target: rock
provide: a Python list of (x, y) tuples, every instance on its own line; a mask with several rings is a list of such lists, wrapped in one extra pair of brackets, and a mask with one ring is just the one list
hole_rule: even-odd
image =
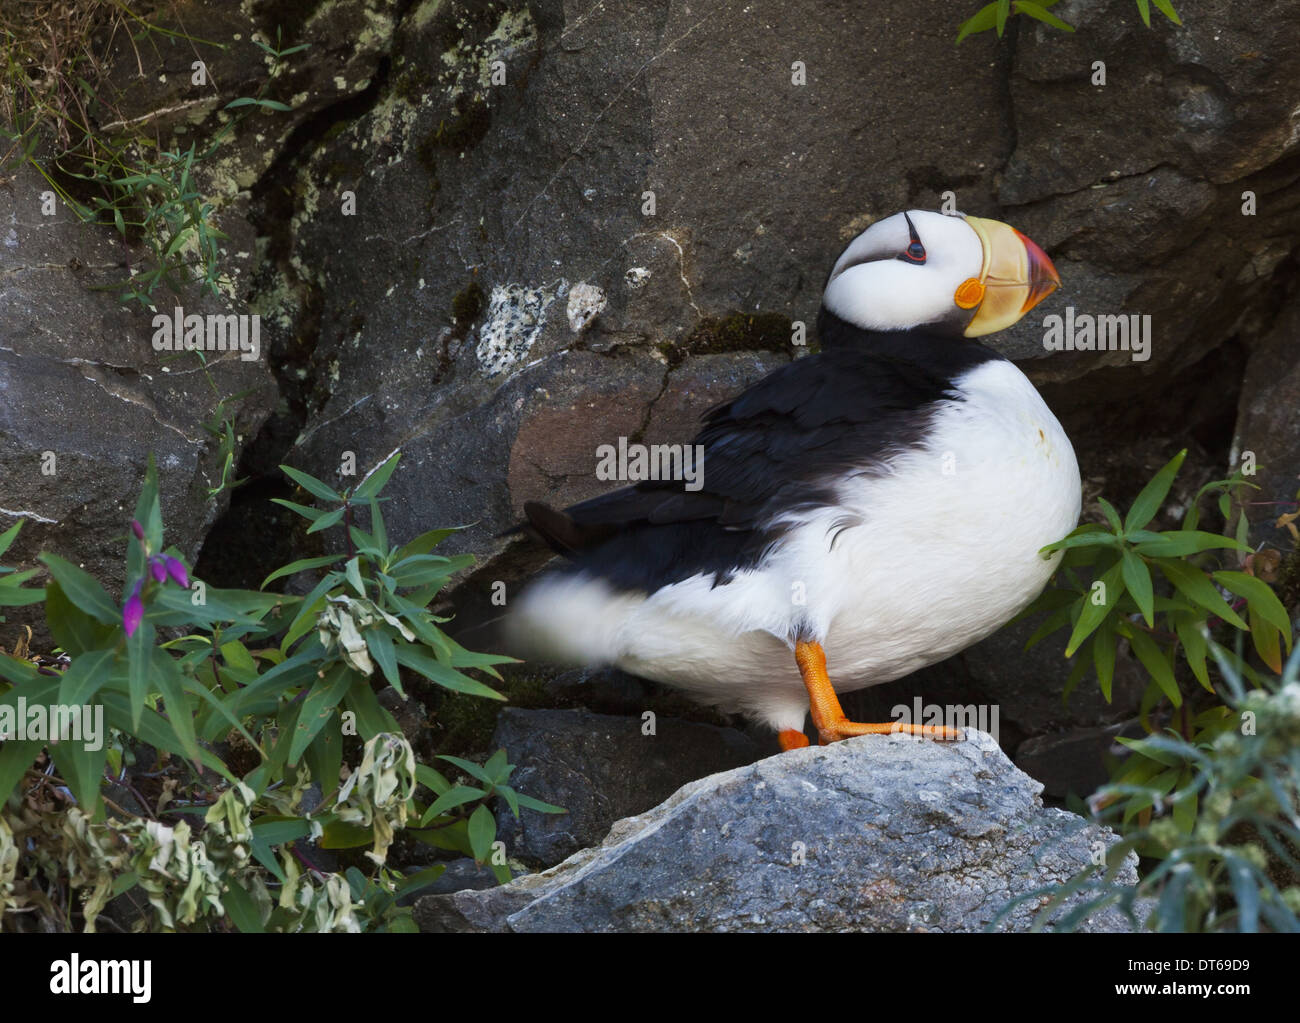
[[(981, 931), (1010, 899), (1045, 887), (1048, 893), (1024, 903), (998, 924), (1003, 930), (1025, 930), (1053, 889), (1090, 863), (1096, 843), (1112, 844), (1113, 834), (1071, 813), (1041, 807), (1039, 785), (1012, 765), (989, 735), (971, 731), (963, 743), (941, 744), (898, 736), (871, 736), (787, 753), (692, 782), (647, 813), (618, 822), (600, 847), (584, 850), (543, 874), (529, 875), (490, 891), (424, 897), (416, 904), (416, 918), (424, 931)], [(1109, 910), (1087, 921), (1087, 930), (1128, 930), (1124, 918)], [(1118, 883), (1136, 883), (1136, 858), (1130, 853)]]
[[(52, 551), (88, 570), (112, 592), (122, 585), (128, 526), (151, 453), (157, 462), (167, 543), (174, 544), (192, 561), (206, 532), (229, 498), (228, 490), (213, 501), (207, 493), (220, 479), (217, 442), (203, 427), (215, 418), (219, 399), (252, 392), (231, 404), (239, 441), (250, 440), (273, 406), (276, 389), (263, 357), (245, 362), (237, 351), (207, 353), (206, 369), (194, 352), (155, 352), (153, 313), (118, 301), (117, 286), (128, 277), (128, 260), (137, 258), (110, 229), (83, 226), (61, 202), (52, 216), (43, 216), (41, 194), (49, 187), (33, 168), (24, 164), (0, 194), (0, 233), (8, 235), (0, 256), (0, 527), (20, 517), (28, 520), (5, 563), (30, 563), (38, 551)], [(161, 287), (156, 300), (168, 313), (178, 304), (189, 314), (242, 314), (251, 312), (236, 294), (200, 295), (194, 287), (178, 298)]]
[[(1274, 286), (1274, 262), (1261, 265), (1255, 218), (1241, 216), (1242, 190), (1257, 190), (1278, 259), (1300, 240), (1300, 212), (1274, 195), (1291, 182), (1292, 111), (1300, 100), (1300, 49), (1290, 41), (1261, 58), (1260, 24), (1220, 1), (1182, 28), (1141, 26), (1128, 0), (1069, 7), (1085, 31), (1070, 35), (1015, 18), (1018, 47), (986, 33), (952, 49), (955, 25), (970, 12), (955, 0), (921, 10), (901, 0), (854, 8), (819, 3), (807, 10), (729, 0), (699, 10), (547, 4), (522, 10), (454, 3), (418, 5), (394, 27), (391, 72), (362, 116), (303, 154), (299, 192), (315, 200), (294, 219), (294, 256), (321, 315), (312, 371), (322, 388), (292, 458), (317, 474), (333, 474), (341, 451), (362, 444), (358, 460), (369, 466), (402, 442), (413, 457), (407, 491), (426, 500), (393, 502), (398, 531), (413, 532), (436, 520), (478, 524), (450, 542), (493, 555), (525, 499), (575, 502), (596, 491), (594, 447), (657, 426), (681, 377), (705, 383), (710, 397), (725, 397), (753, 377), (723, 378), (739, 354), (791, 357), (790, 330), (713, 332), (700, 348), (701, 326), (743, 313), (812, 325), (825, 269), (846, 240), (877, 218), (908, 205), (935, 207), (950, 190), (964, 211), (1006, 217), (1050, 249), (1066, 283), (1033, 316), (990, 342), (1027, 365), (1036, 382), (1058, 384), (1060, 400), (1096, 416), (1097, 399), (1120, 404), (1201, 358)], [(1126, 352), (1046, 352), (1043, 319), (1073, 306), (1080, 313), (1141, 313), (1153, 318), (1151, 359), (1138, 363)], [(883, 23), (889, 36), (865, 64), (843, 61), (844, 38), (875, 38)], [(339, 218), (322, 199), (346, 187), (358, 193), (357, 217)], [(1270, 24), (1292, 25), (1300, 9), (1292, 0), (1270, 14)], [(686, 441), (699, 405), (661, 436)], [(808, 70), (807, 86), (791, 84), (794, 54)], [(1091, 84), (1093, 60), (1107, 61), (1107, 85)], [(1089, 377), (1106, 377), (1092, 390), (1069, 386)]]
[(510, 783), (519, 791), (566, 809), (565, 815), (548, 815), (524, 809), (518, 821), (500, 799), (497, 806), (498, 835), (512, 858), (549, 865), (601, 840), (615, 821), (650, 809), (684, 784), (703, 776), (753, 762), (763, 752), (753, 740), (733, 729), (658, 717), (653, 735), (644, 735), (642, 717), (619, 717), (578, 710), (532, 710), (505, 708), (499, 717), (493, 745), (506, 748), (519, 766)]
[[(442, 862), (446, 869), (435, 881), (413, 894), (401, 897), (398, 902), (399, 905), (411, 905), (422, 896), (453, 893), (464, 890), (485, 890), (497, 887), (499, 883), (491, 870), (467, 857)], [(422, 864), (411, 868), (406, 871), (408, 875), (428, 868)], [(518, 871), (513, 871), (514, 876), (518, 876)]]
[(1017, 767), (1043, 784), (1045, 795), (1061, 801), (1072, 795), (1085, 799), (1111, 780), (1104, 758), (1106, 753), (1117, 749), (1122, 753), (1128, 753), (1114, 740), (1121, 734), (1137, 739), (1143, 734), (1134, 721), (1105, 726), (1072, 728), (1064, 731), (1035, 736), (1020, 744), (1014, 758)]
[[(1026, 23), (1020, 27), (1009, 94), (1016, 142), (1002, 173), (999, 202), (1016, 208), (1016, 226), (1064, 260), (1063, 290), (1041, 306), (1044, 317), (1071, 305), (1080, 313), (1140, 313), (1152, 316), (1152, 356), (1122, 378), (1123, 392), (1151, 386), (1141, 378), (1191, 365), (1233, 333), (1239, 316), (1265, 301), (1274, 283), (1271, 265), (1262, 275), (1252, 265), (1264, 249), (1294, 250), (1300, 229), (1300, 211), (1280, 191), (1295, 180), (1295, 110), (1300, 101), (1300, 76), (1289, 72), (1286, 86), (1278, 87), (1278, 70), (1300, 68), (1300, 5), (1292, 0), (1270, 7), (1269, 37), (1286, 39), (1280, 46), (1260, 45), (1261, 24), (1228, 0), (1206, 1), (1177, 30), (1156, 14), (1148, 30), (1128, 0), (1095, 3), (1070, 0), (1058, 12), (1079, 30), (1069, 34)], [(1035, 361), (1031, 375), (1036, 382), (1077, 378), (1119, 360), (1120, 353), (1075, 352)], [(1242, 215), (1247, 191), (1257, 200), (1258, 216)], [(1268, 217), (1268, 238), (1287, 238), (1276, 246), (1262, 240), (1259, 219)], [(1104, 63), (1105, 84), (1098, 84), (1096, 62)], [(1126, 275), (1118, 288), (1105, 282), (1117, 274)], [(1041, 332), (1039, 311), (1030, 317)]]
[[(1284, 512), (1295, 510), (1295, 501), (1300, 490), (1300, 420), (1295, 413), (1300, 407), (1300, 366), (1296, 359), (1296, 347), (1300, 339), (1300, 302), (1293, 300), (1279, 317), (1274, 328), (1255, 348), (1250, 355), (1242, 387), (1231, 461), (1233, 468), (1241, 467), (1243, 455), (1251, 451), (1259, 473), (1250, 481), (1262, 487), (1252, 500), (1280, 503), (1267, 507), (1259, 519), (1268, 520)], [(1277, 527), (1271, 538), (1276, 545), (1288, 550), (1293, 544), (1285, 529)]]
[(654, 683), (614, 668), (576, 668), (563, 671), (546, 681), (545, 688), (550, 695), (563, 702), (577, 704), (603, 714), (637, 714), (647, 708)]

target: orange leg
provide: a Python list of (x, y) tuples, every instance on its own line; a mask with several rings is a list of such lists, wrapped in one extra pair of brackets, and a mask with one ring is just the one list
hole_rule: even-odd
[[(810, 697), (810, 711), (822, 745), (854, 736), (870, 734), (890, 734), (896, 732), (929, 737), (946, 742), (962, 738), (960, 730), (946, 726), (907, 724), (897, 721), (885, 723), (860, 723), (847, 720), (827, 674), (825, 654), (820, 644), (800, 641), (795, 646), (795, 657)], [(784, 736), (789, 733), (782, 732), (784, 750)]]
[(779, 732), (778, 738), (782, 751), (787, 751), (808, 746), (809, 742), (807, 737), (803, 732), (792, 729), (787, 729)]

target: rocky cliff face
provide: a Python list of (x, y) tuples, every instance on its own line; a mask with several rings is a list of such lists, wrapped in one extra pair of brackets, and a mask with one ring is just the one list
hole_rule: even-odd
[[(594, 449), (621, 436), (650, 443), (688, 440), (698, 413), (806, 350), (792, 341), (804, 323), (810, 346), (823, 274), (846, 241), (881, 215), (953, 200), (962, 211), (1011, 221), (1051, 252), (1066, 286), (995, 342), (1037, 382), (1076, 443), (1089, 502), (1099, 492), (1123, 502), (1180, 446), (1192, 449), (1182, 496), (1250, 450), (1264, 467), (1262, 501), (1292, 501), (1300, 462), (1295, 422), (1296, 256), (1300, 235), (1300, 0), (1253, 6), (1206, 0), (1183, 12), (1187, 25), (1143, 27), (1128, 0), (1064, 0), (1055, 10), (1079, 28), (1071, 35), (1017, 19), (1002, 42), (987, 34), (951, 45), (968, 0), (780, 3), (775, 0), (603, 3), (586, 0), (423, 0), (215, 5), (194, 1), (174, 5), (189, 34), (227, 41), (203, 90), (190, 86), (191, 49), (172, 42), (138, 52), (119, 38), (109, 61), (122, 116), (177, 144), (213, 133), (230, 98), (259, 92), (269, 64), (254, 40), (312, 44), (273, 80), (270, 94), (293, 109), (254, 116), (198, 175), (227, 236), (221, 297), (181, 296), (196, 311), (260, 313), (265, 359), (179, 371), (150, 348), (150, 316), (93, 289), (127, 272), (137, 256), (113, 236), (40, 215), (41, 180), (25, 170), (0, 187), (0, 525), (21, 513), (32, 521), (14, 558), (52, 548), (109, 580), (148, 452), (158, 455), (172, 539), (217, 582), (255, 584), (285, 556), (286, 525), (265, 498), (284, 492), (275, 465), (284, 460), (331, 479), (349, 451), (361, 472), (402, 447), (387, 513), (392, 536), (472, 522), (448, 544), (480, 554), (484, 566), (452, 596), (471, 613), (498, 580), (510, 591), (538, 560), (499, 536), (530, 498), (562, 504), (600, 493)], [(1135, 711), (1139, 686), (1122, 664), (1112, 705), (1082, 692), (1060, 705), (1065, 668), (1055, 650), (1020, 651), (1027, 631), (1011, 629), (922, 674), (861, 694), (845, 708), (864, 717), (912, 700), (999, 705), (1002, 743), (1060, 796), (1099, 781), (1096, 755)], [(1150, 353), (1045, 350), (1045, 316), (1149, 315)], [(204, 429), (219, 396), (251, 391), (234, 406), (249, 488), (213, 503), (214, 447)], [(57, 476), (40, 471), (48, 451), (57, 454)]]

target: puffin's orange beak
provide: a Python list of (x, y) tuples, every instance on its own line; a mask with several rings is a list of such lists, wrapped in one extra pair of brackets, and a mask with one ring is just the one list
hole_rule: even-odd
[(1060, 278), (1050, 259), (1038, 245), (1013, 227), (995, 220), (966, 216), (965, 220), (979, 235), (983, 249), (983, 264), (979, 279), (969, 279), (960, 286), (954, 299), (960, 307), (975, 309), (964, 333), (968, 338), (987, 335), (1012, 325), (1060, 286)]

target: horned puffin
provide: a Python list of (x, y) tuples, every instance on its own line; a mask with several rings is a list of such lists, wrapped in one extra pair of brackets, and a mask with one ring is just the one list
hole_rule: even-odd
[[(829, 271), (817, 323), (822, 351), (794, 360), (702, 417), (703, 487), (689, 490), (680, 480), (644, 481), (559, 511), (537, 502), (524, 506), (528, 525), (568, 563), (532, 581), (510, 605), (505, 624), (509, 652), (558, 663), (614, 666), (684, 691), (699, 701), (762, 721), (777, 732), (783, 751), (807, 745), (804, 726), (809, 711), (822, 743), (900, 727), (847, 721), (836, 695), (893, 680), (959, 651), (995, 631), (1039, 594), (1056, 565), (1038, 551), (1076, 526), (1082, 501), (1079, 471), (1071, 442), (1030, 381), (1011, 361), (975, 340), (1013, 324), (1061, 284), (1052, 262), (1036, 244), (1007, 224), (986, 218), (911, 210), (875, 222), (850, 242)], [(942, 739), (960, 738), (945, 726), (904, 725), (901, 730)]]

